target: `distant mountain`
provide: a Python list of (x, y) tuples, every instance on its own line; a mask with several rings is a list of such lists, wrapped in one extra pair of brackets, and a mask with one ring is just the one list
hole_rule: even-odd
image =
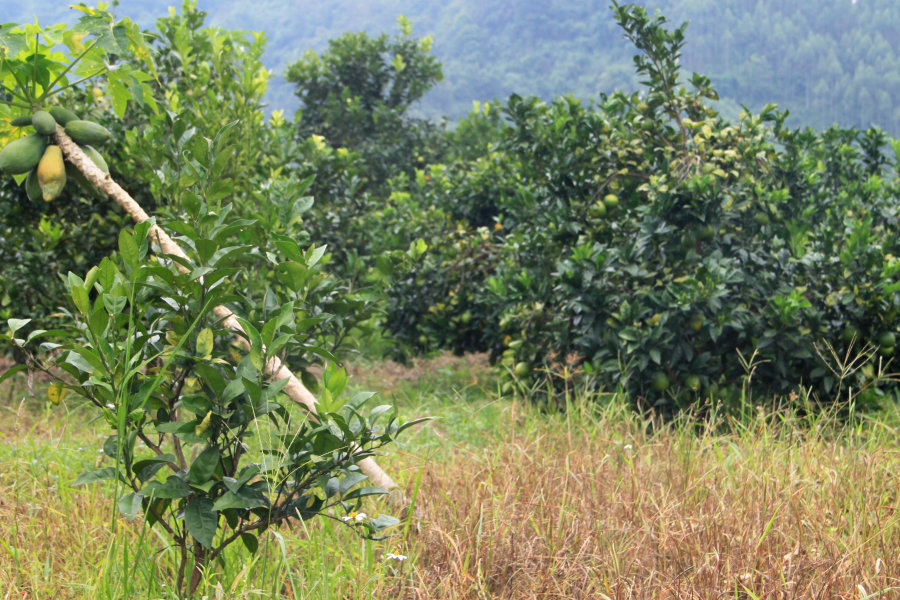
[[(267, 65), (279, 73), (307, 49), (320, 50), (345, 31), (396, 32), (396, 16), (404, 14), (413, 20), (417, 35), (434, 36), (434, 52), (444, 63), (445, 81), (425, 98), (419, 111), (426, 116), (459, 115), (471, 107), (471, 101), (505, 97), (512, 92), (548, 97), (569, 92), (586, 99), (617, 89), (634, 90), (638, 85), (630, 60), (635, 51), (623, 40), (613, 21), (608, 0), (309, 0), (199, 0), (199, 7), (210, 13), (209, 24), (230, 28), (266, 31), (270, 38)], [(794, 125), (826, 126), (834, 122), (863, 127), (875, 123), (896, 134), (900, 126), (900, 1), (880, 0), (641, 0), (641, 4), (658, 4), (673, 23), (690, 20), (684, 63), (687, 70), (708, 74), (721, 93), (726, 114), (735, 114), (742, 103), (756, 110), (772, 101), (792, 110)], [(36, 13), (46, 23), (77, 18), (67, 2), (50, 0), (0, 0), (2, 21), (31, 21)], [(150, 28), (169, 5), (158, 0), (122, 0), (116, 11)], [(290, 89), (274, 82), (268, 97), (273, 108), (295, 109), (296, 103)]]

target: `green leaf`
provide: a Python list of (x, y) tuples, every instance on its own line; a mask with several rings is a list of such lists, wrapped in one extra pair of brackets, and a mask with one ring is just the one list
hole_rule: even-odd
[(338, 479), (334, 477), (330, 477), (324, 487), (324, 491), (326, 498), (330, 498), (339, 492), (340, 487), (340, 483)]
[(93, 373), (94, 369), (93, 365), (76, 352), (69, 352), (66, 358), (65, 362), (75, 367), (79, 370), (88, 374)]
[(202, 201), (193, 191), (185, 191), (182, 197), (181, 203), (183, 208), (194, 218), (198, 218), (202, 205)]
[(250, 532), (241, 534), (241, 539), (243, 543), (248, 550), (251, 554), (255, 554), (257, 552), (259, 543), (257, 537)]
[(212, 185), (207, 195), (207, 202), (212, 205), (219, 202), (233, 193), (233, 182), (230, 178), (217, 181)]
[(248, 337), (251, 343), (251, 349), (249, 353), (250, 361), (257, 370), (262, 371), (264, 367), (263, 354), (263, 346), (261, 337), (255, 327), (246, 320), (236, 317), (244, 332)]
[(109, 321), (109, 315), (102, 305), (97, 305), (89, 320), (91, 330), (95, 336), (101, 337), (105, 334)]
[(21, 27), (13, 22), (0, 26), (0, 50), (5, 51), (6, 59), (13, 59), (21, 52), (27, 48), (28, 42), (25, 32), (14, 32), (12, 31)]
[(190, 468), (189, 477), (192, 484), (199, 485), (208, 481), (211, 477), (219, 461), (220, 453), (217, 447), (209, 446), (195, 459)]
[(307, 261), (307, 267), (311, 268), (316, 265), (325, 253), (327, 247), (328, 246), (324, 245), (317, 248), (313, 247), (307, 253), (308, 258)]
[(245, 486), (239, 489), (237, 493), (230, 491), (227, 492), (216, 501), (213, 507), (214, 510), (224, 510), (230, 508), (253, 508), (263, 506), (267, 506), (268, 504), (264, 496), (258, 492)]
[(185, 506), (184, 513), (185, 523), (188, 530), (193, 537), (206, 548), (212, 548), (218, 520), (218, 513), (213, 510), (213, 504), (212, 500), (205, 498), (198, 498), (191, 501)]
[(207, 397), (197, 395), (199, 396), (190, 396), (182, 398), (182, 408), (193, 413), (204, 417), (212, 408), (212, 404)]
[(133, 268), (136, 268), (139, 260), (139, 249), (131, 234), (130, 234), (125, 230), (121, 230), (119, 236), (119, 251), (126, 264)]
[(105, 291), (108, 292), (112, 289), (115, 282), (115, 278), (118, 271), (114, 263), (107, 256), (100, 262), (100, 273), (98, 279), (98, 281)]
[(84, 473), (78, 477), (72, 485), (74, 487), (94, 483), (101, 481), (116, 479), (117, 473), (115, 467), (106, 467), (90, 472)]
[(76, 307), (82, 315), (88, 317), (91, 313), (91, 309), (90, 302), (87, 290), (83, 286), (78, 285), (72, 287), (71, 293), (73, 301)]
[(276, 275), (279, 280), (293, 292), (300, 292), (307, 277), (308, 271), (307, 267), (302, 264), (295, 261), (290, 261), (279, 264), (276, 268)]
[(178, 499), (190, 496), (193, 492), (191, 489), (183, 480), (176, 476), (170, 474), (165, 483), (157, 481), (152, 481), (142, 488), (140, 492), (143, 496), (165, 499)]
[(341, 480), (339, 489), (341, 497), (345, 494), (354, 486), (369, 478), (367, 476), (359, 472), (352, 472)]
[(121, 513), (130, 521), (134, 521), (135, 518), (139, 513), (141, 509), (142, 495), (132, 492), (121, 497), (118, 503), (118, 507)]
[(127, 298), (123, 297), (114, 297), (104, 293), (103, 298), (103, 304), (107, 311), (112, 315), (116, 315), (122, 312), (126, 306), (127, 302)]
[(0, 375), (0, 383), (2, 383), (9, 378), (18, 373), (28, 368), (27, 365), (17, 365), (12, 367)]
[(17, 319), (9, 318), (7, 322), (12, 335), (14, 336), (17, 331), (29, 323), (32, 319)]
[(196, 343), (196, 354), (201, 357), (206, 358), (211, 356), (214, 346), (214, 338), (212, 330), (209, 328), (204, 328), (198, 335)]
[(389, 492), (381, 488), (375, 487), (364, 487), (352, 491), (342, 498), (346, 501), (373, 495), (387, 495)]
[(170, 462), (175, 462), (176, 458), (173, 454), (163, 454), (155, 457), (138, 461), (132, 467), (132, 471), (142, 483), (151, 479), (156, 473)]
[(397, 518), (387, 515), (382, 514), (376, 519), (369, 521), (369, 525), (373, 527), (376, 531), (380, 531), (389, 527), (396, 525), (400, 522)]

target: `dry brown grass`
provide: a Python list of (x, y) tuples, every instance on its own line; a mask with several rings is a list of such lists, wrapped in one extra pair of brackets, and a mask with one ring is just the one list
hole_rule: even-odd
[(482, 450), (459, 452), (453, 459), (428, 463), (421, 492), (426, 501), (428, 517), (417, 545), (415, 598), (578, 598), (863, 598), (880, 591), (883, 597), (900, 597), (900, 529), (897, 525), (898, 455), (891, 430), (861, 438), (846, 431), (837, 437), (809, 435), (791, 429), (775, 432), (762, 420), (748, 431), (727, 435), (696, 434), (675, 426), (650, 436), (637, 420), (607, 421), (586, 428), (542, 423), (526, 429), (511, 422), (502, 441)]

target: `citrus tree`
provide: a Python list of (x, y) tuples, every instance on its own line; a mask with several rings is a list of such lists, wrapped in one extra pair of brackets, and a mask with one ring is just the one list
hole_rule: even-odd
[[(888, 369), (900, 321), (897, 190), (883, 134), (878, 131), (791, 131), (786, 125), (787, 114), (772, 106), (729, 123), (708, 104), (718, 96), (707, 77), (683, 75), (679, 65), (686, 27), (669, 29), (665, 19), (634, 6), (614, 3), (613, 11), (624, 34), (640, 50), (634, 65), (648, 88), (636, 94), (612, 93), (590, 106), (568, 96), (550, 102), (513, 96), (506, 102), (496, 138), (481, 156), (431, 168), (415, 181), (396, 181), (395, 199), (406, 193), (415, 205), (439, 207), (452, 214), (452, 229), (441, 224), (422, 236), (432, 248), (413, 273), (398, 284), (390, 325), (411, 342), (421, 338), (425, 348), (487, 349), (504, 364), (510, 390), (514, 381), (553, 392), (574, 372), (609, 389), (625, 389), (644, 406), (671, 412), (709, 398), (736, 400), (754, 354), (755, 389), (783, 395), (811, 388), (821, 398), (846, 398), (847, 384), (871, 390), (873, 400), (892, 384)], [(868, 368), (837, 368), (848, 352), (863, 355)], [(464, 323), (477, 324), (469, 338)]]

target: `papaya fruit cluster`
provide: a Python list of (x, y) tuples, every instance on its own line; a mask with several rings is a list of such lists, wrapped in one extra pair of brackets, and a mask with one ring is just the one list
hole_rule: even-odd
[(39, 110), (30, 115), (23, 115), (12, 120), (11, 125), (22, 128), (29, 127), (34, 128), (34, 133), (10, 143), (0, 151), (0, 170), (9, 175), (26, 175), (25, 186), (29, 199), (36, 202), (42, 199), (49, 202), (59, 197), (69, 180), (75, 180), (85, 191), (98, 198), (103, 198), (102, 192), (85, 178), (83, 174), (70, 163), (66, 162), (59, 147), (51, 143), (51, 137), (59, 126), (105, 174), (109, 172), (108, 166), (102, 155), (91, 146), (101, 144), (111, 139), (111, 131), (96, 123), (81, 119), (74, 113), (62, 107), (53, 107), (46, 111)]

